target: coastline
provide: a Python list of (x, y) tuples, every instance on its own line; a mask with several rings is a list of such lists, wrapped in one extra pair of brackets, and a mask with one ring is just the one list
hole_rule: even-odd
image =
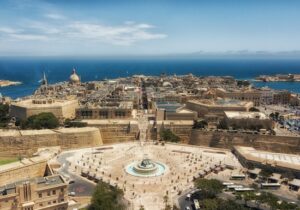
[(17, 81), (4, 80), (0, 80), (0, 87), (16, 86), (23, 84), (21, 83), (23, 82)]

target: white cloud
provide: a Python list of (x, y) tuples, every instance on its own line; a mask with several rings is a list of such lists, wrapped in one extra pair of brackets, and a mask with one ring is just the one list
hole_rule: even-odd
[[(131, 21), (127, 21), (120, 25), (107, 25), (96, 23), (92, 23), (80, 21), (70, 21), (69, 19), (65, 19), (54, 24), (52, 21), (40, 21), (26, 20), (18, 27), (12, 28), (0, 26), (0, 34), (2, 38), (9, 38), (10, 41), (16, 40), (31, 41), (40, 41), (55, 40), (65, 42), (73, 41), (78, 42), (83, 41), (87, 44), (97, 42), (101, 42), (116, 45), (128, 46), (140, 41), (160, 39), (166, 38), (168, 36), (162, 33), (152, 32), (155, 26), (145, 23), (138, 23)], [(55, 14), (47, 14), (46, 16), (53, 19), (63, 18), (62, 16)]]
[(99, 24), (95, 24), (79, 22), (75, 22), (69, 25), (70, 32), (69, 30), (68, 35), (75, 38), (90, 39), (107, 42), (117, 45), (130, 45), (136, 42), (145, 40), (160, 39), (166, 38), (167, 36), (166, 34), (150, 32), (147, 29), (153, 28), (153, 26), (148, 24), (136, 24), (133, 22), (129, 23), (131, 24), (125, 23), (125, 25), (115, 26), (108, 26)]
[(19, 40), (28, 41), (46, 41), (50, 39), (46, 36), (41, 35), (27, 34), (10, 34), (9, 37)]
[(19, 31), (9, 27), (0, 27), (0, 33), (4, 33), (8, 34), (12, 33), (16, 33)]
[(45, 17), (50, 19), (57, 20), (62, 20), (66, 18), (65, 16), (59, 14), (53, 13), (48, 13), (50, 14), (46, 14)]

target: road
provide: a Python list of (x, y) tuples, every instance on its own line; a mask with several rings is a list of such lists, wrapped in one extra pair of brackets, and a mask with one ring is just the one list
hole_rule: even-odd
[(61, 168), (58, 171), (62, 176), (70, 178), (68, 179), (76, 181), (74, 183), (69, 185), (69, 189), (68, 187), (69, 192), (75, 192), (75, 195), (78, 196), (91, 196), (93, 192), (96, 185), (96, 184), (93, 183), (85, 179), (80, 176), (73, 174), (68, 171), (69, 165), (67, 160), (66, 159), (74, 154), (74, 152), (69, 152), (71, 153), (64, 153), (59, 155), (57, 161), (61, 164)]

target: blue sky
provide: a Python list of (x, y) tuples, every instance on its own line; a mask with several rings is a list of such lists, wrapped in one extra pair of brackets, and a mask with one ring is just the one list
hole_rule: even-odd
[(300, 50), (300, 1), (296, 0), (285, 1), (281, 0), (206, 0), (187, 0), (183, 1), (171, 0), (106, 0), (102, 1), (80, 0), (0, 0), (0, 55), (16, 56), (21, 55), (113, 55), (154, 55), (184, 53), (189, 53), (201, 51), (211, 53), (216, 52), (239, 51), (268, 51), (272, 52)]

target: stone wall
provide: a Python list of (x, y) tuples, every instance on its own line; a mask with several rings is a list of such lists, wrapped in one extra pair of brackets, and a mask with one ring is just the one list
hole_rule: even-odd
[(47, 159), (36, 161), (33, 159), (25, 159), (18, 163), (16, 163), (16, 167), (10, 168), (6, 170), (1, 167), (0, 174), (0, 186), (2, 186), (6, 184), (14, 182), (17, 180), (21, 180), (34, 177), (43, 177), (45, 173), (47, 163)]
[(104, 144), (120, 143), (122, 142), (133, 141), (137, 140), (139, 135), (139, 131), (138, 124), (136, 120), (128, 120), (114, 119), (112, 120), (84, 120), (80, 121), (83, 122), (87, 123), (89, 127), (90, 126), (98, 128), (100, 131), (101, 137)]
[(0, 130), (0, 157), (11, 156), (30, 156), (37, 151), (38, 148), (43, 147), (55, 146), (59, 146), (63, 149), (69, 149), (76, 148), (97, 146), (102, 145), (102, 140), (99, 129), (91, 127), (84, 128), (65, 128), (53, 130), (36, 130), (10, 131)]
[(288, 153), (295, 153), (300, 154), (300, 137), (284, 136), (263, 135), (257, 134), (234, 133), (222, 132), (211, 131), (199, 130), (192, 130), (191, 137), (189, 143), (195, 145), (209, 146), (213, 147), (233, 149), (231, 148), (236, 145), (241, 146), (249, 146), (253, 147), (257, 149), (275, 152)]

